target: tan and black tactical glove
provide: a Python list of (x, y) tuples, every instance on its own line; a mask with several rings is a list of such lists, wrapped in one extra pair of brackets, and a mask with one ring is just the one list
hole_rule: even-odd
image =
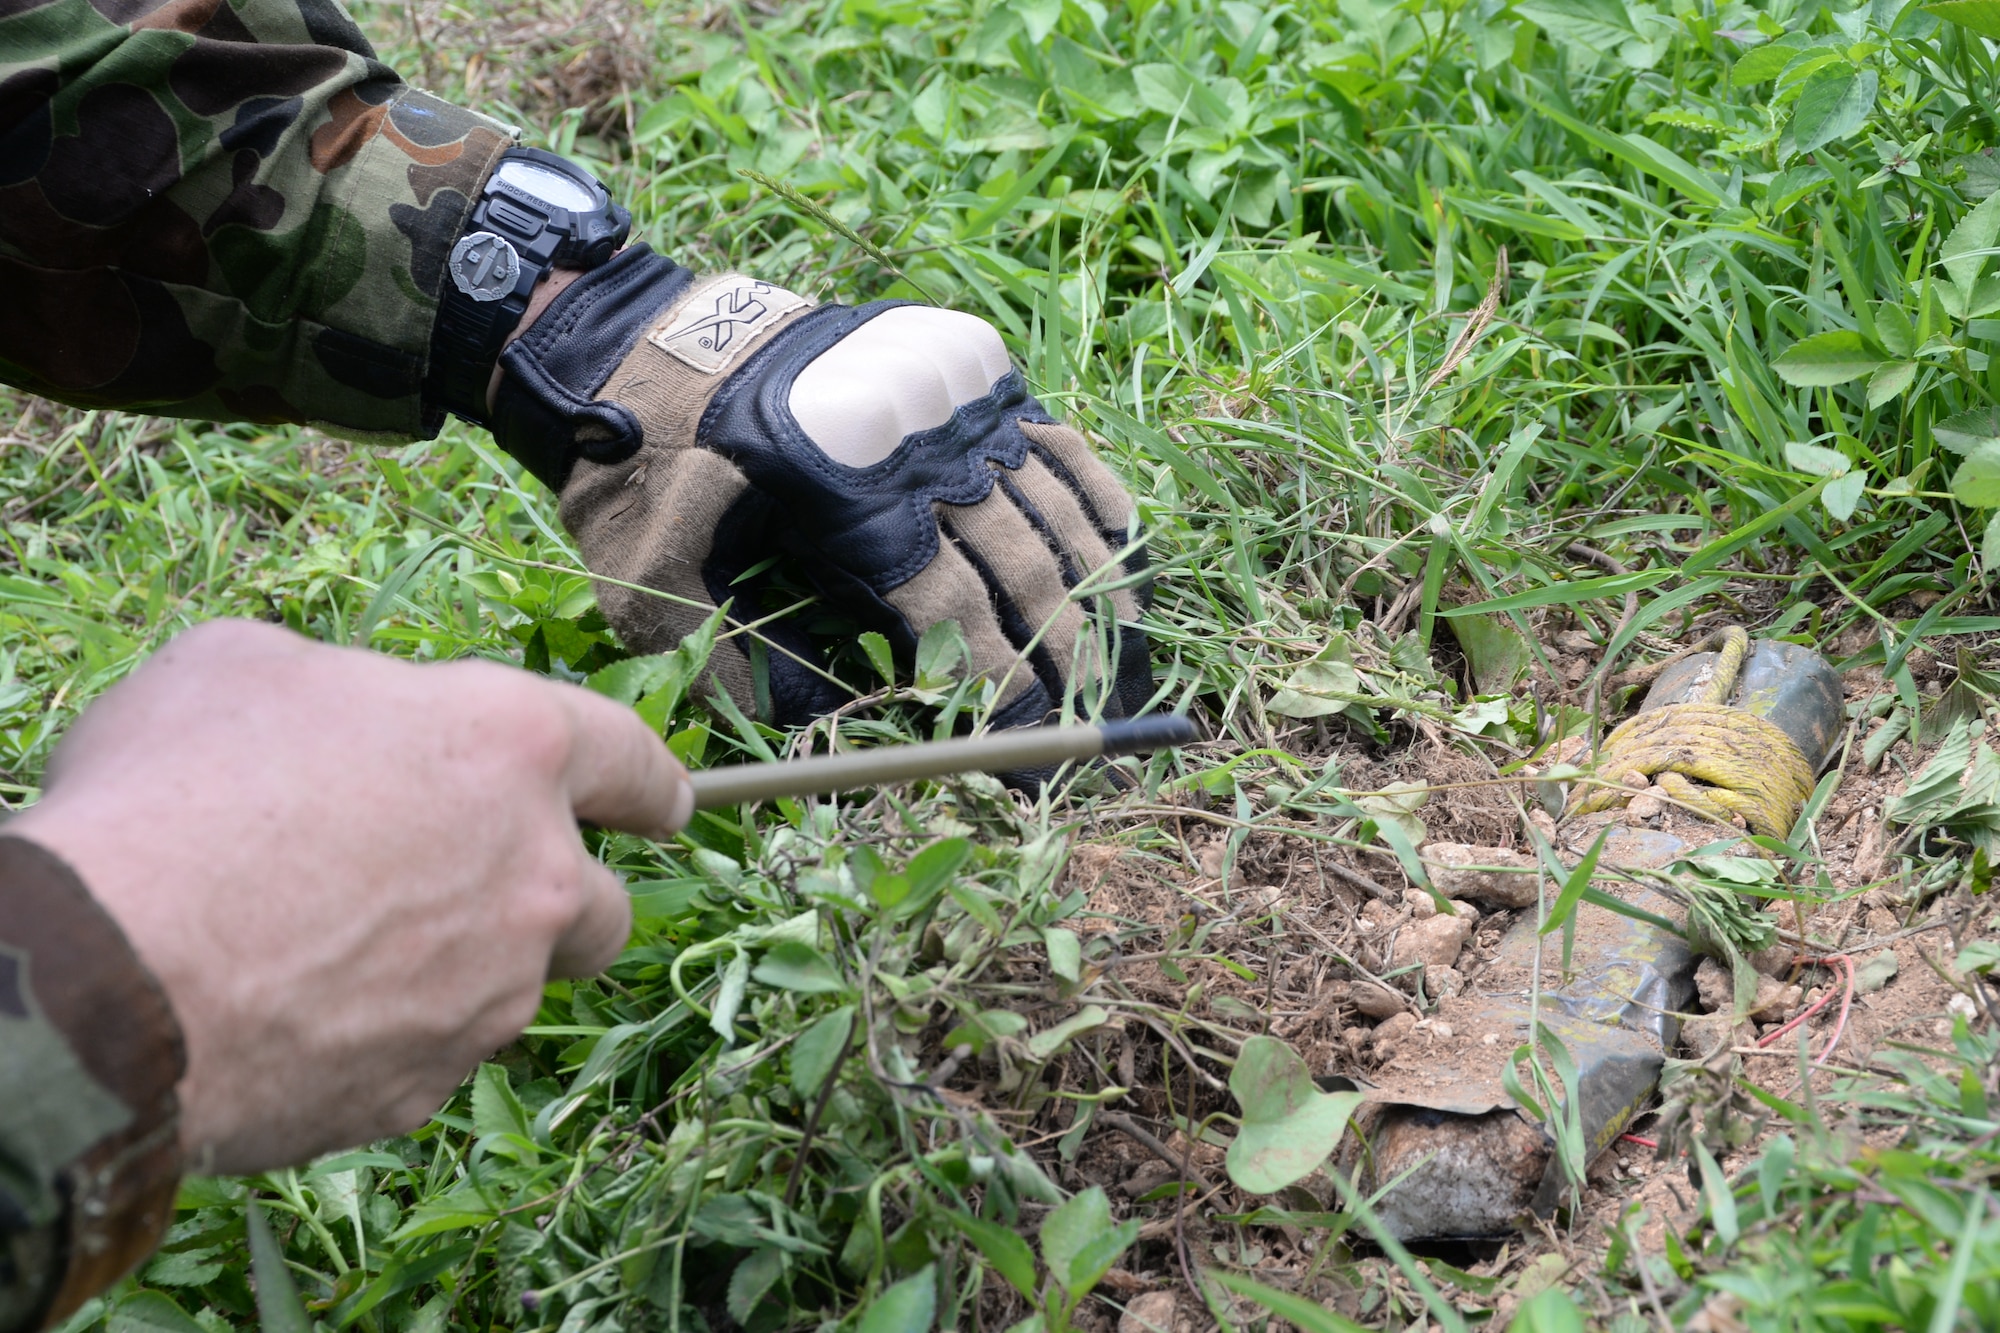
[[(1146, 640), (1139, 626), (1147, 566), (1132, 499), (1076, 431), (1056, 422), (1028, 392), (993, 328), (977, 317), (897, 302), (824, 306), (741, 274), (695, 275), (637, 245), (575, 282), (505, 354), (492, 425), (497, 440), (561, 495), (560, 512), (593, 572), (670, 594), (664, 598), (600, 583), (600, 607), (634, 650), (666, 651), (724, 602), (734, 623), (757, 621), (770, 558), (789, 553), (829, 601), (909, 654), (927, 627), (955, 619), (971, 652), (971, 669), (1000, 688), (995, 725), (1037, 724), (1071, 697), (1110, 716), (1138, 713), (1153, 692)], [(780, 650), (755, 652), (740, 634), (717, 646), (710, 674), (745, 710), (787, 725), (836, 708), (846, 696), (809, 665), (821, 659), (798, 625), (779, 620), (757, 630)]]

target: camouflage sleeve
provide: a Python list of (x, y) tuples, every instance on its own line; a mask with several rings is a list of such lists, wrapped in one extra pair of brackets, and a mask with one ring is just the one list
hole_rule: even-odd
[(179, 1166), (175, 1088), (184, 1066), (180, 1034), (165, 995), (116, 926), (62, 861), (20, 837), (0, 836), (0, 1333), (37, 1328), (70, 1312), (150, 1253), (172, 1216)]
[(428, 437), (442, 421), (420, 395), (444, 260), (486, 175), (514, 134), (507, 126), (410, 88), (381, 62), (338, 0), (0, 0), (0, 292), (0, 380), (72, 404), (237, 421), (323, 423), (349, 436)]

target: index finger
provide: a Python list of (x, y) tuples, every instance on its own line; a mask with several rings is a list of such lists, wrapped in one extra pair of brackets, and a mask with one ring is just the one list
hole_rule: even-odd
[(694, 790), (686, 770), (658, 736), (631, 709), (583, 688), (566, 687), (560, 692), (571, 723), (572, 742), (564, 779), (577, 818), (602, 826), (658, 839), (673, 835), (686, 825), (694, 809)]

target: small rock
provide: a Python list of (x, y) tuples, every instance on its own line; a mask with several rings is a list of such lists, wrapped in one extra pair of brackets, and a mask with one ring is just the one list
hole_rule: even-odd
[(1172, 1291), (1153, 1291), (1135, 1297), (1128, 1304), (1118, 1323), (1118, 1333), (1175, 1333), (1176, 1298)]
[(1714, 1056), (1727, 1047), (1751, 1045), (1754, 1040), (1754, 1032), (1748, 1023), (1731, 1025), (1727, 1011), (1693, 1018), (1684, 1023), (1681, 1030), (1682, 1038), (1698, 1060), (1705, 1060)]
[(1429, 1029), (1436, 1037), (1442, 1040), (1451, 1040), (1455, 1035), (1455, 1031), (1449, 1023), (1439, 1020), (1430, 1020)]
[(1545, 810), (1537, 807), (1529, 810), (1528, 821), (1542, 836), (1547, 842), (1554, 843), (1557, 836), (1557, 826), (1554, 817)]
[(1751, 1017), (1759, 1021), (1784, 1020), (1799, 1007), (1802, 991), (1798, 984), (1786, 985), (1768, 977), (1760, 977), (1757, 992), (1749, 1011)]
[(1884, 908), (1872, 908), (1864, 916), (1864, 925), (1872, 936), (1881, 937), (1893, 934), (1901, 927), (1897, 917)]
[(1376, 899), (1371, 899), (1362, 906), (1358, 919), (1369, 923), (1377, 928), (1391, 924), (1397, 919), (1397, 910)]
[(1634, 819), (1649, 821), (1657, 819), (1664, 815), (1666, 808), (1664, 801), (1650, 789), (1632, 796), (1626, 807), (1628, 815)]
[(1418, 887), (1411, 887), (1403, 890), (1402, 901), (1415, 920), (1427, 919), (1438, 914), (1436, 902), (1430, 893)]
[(1969, 1020), (1978, 1017), (1978, 1008), (1972, 998), (1962, 993), (1954, 993), (1947, 1003), (1947, 1009), (1951, 1014), (1962, 1016)]
[(1652, 786), (1650, 777), (1644, 773), (1629, 771), (1621, 775), (1621, 783), (1627, 787), (1637, 790), (1644, 790)]
[(1453, 966), (1427, 971), (1425, 978), (1426, 990), (1431, 999), (1439, 1002), (1455, 997), (1463, 992), (1465, 982), (1463, 973)]
[(1130, 1177), (1118, 1187), (1119, 1192), (1129, 1199), (1137, 1199), (1175, 1178), (1178, 1174), (1175, 1169), (1157, 1158), (1149, 1158), (1139, 1164)]
[(1365, 979), (1353, 982), (1350, 987), (1349, 1001), (1359, 1014), (1376, 1019), (1384, 1019), (1407, 1012), (1408, 1002), (1402, 995), (1386, 986)]
[(1398, 933), (1394, 948), (1394, 966), (1400, 968), (1415, 963), (1423, 965), (1427, 970), (1453, 967), (1474, 927), (1469, 916), (1438, 916), (1408, 924)]
[(1484, 1045), (1491, 1046), (1496, 1045), (1499, 1039), (1498, 1034), (1490, 1032), (1483, 1035), (1481, 1040)]
[(1704, 958), (1697, 969), (1695, 977), (1697, 992), (1703, 1009), (1709, 1013), (1728, 1013), (1733, 1006), (1733, 984), (1730, 972), (1711, 958)]
[(1798, 955), (1793, 946), (1778, 941), (1767, 948), (1748, 954), (1748, 960), (1755, 971), (1770, 977), (1781, 977), (1790, 972)]
[[(1507, 907), (1526, 907), (1537, 902), (1537, 861), (1533, 856), (1510, 849), (1431, 841), (1419, 852), (1438, 890), (1449, 899), (1471, 899)], [(1515, 869), (1477, 869), (1473, 867), (1510, 867)]]
[(1555, 645), (1561, 653), (1587, 656), (1596, 652), (1597, 646), (1588, 633), (1580, 630), (1566, 630), (1555, 635)]
[[(1731, 971), (1711, 959), (1704, 959), (1696, 973), (1696, 985), (1700, 1000), (1710, 1014), (1729, 1016), (1735, 1011), (1734, 983)], [(1756, 992), (1744, 1016), (1763, 1022), (1785, 1018), (1798, 1004), (1801, 993), (1798, 985), (1786, 985), (1760, 972)]]
[(1375, 1030), (1375, 1043), (1378, 1047), (1399, 1039), (1415, 1030), (1418, 1020), (1407, 1011), (1402, 1011), (1384, 1020)]

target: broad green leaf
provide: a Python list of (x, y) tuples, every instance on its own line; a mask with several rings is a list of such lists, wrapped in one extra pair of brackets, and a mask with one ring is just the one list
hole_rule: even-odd
[(1267, 704), (1267, 711), (1286, 717), (1307, 718), (1338, 715), (1363, 697), (1359, 676), (1354, 667), (1341, 660), (1312, 661), (1299, 668)]
[(1953, 494), (1961, 503), (1977, 508), (2000, 508), (2000, 442), (1987, 442), (1972, 450), (1951, 477), (1950, 488)]
[(1072, 1258), (1067, 1275), (1057, 1274), (1072, 1296), (1080, 1296), (1090, 1291), (1116, 1263), (1120, 1256), (1136, 1242), (1143, 1224), (1140, 1219), (1132, 1219), (1094, 1235)]
[[(962, 627), (956, 619), (937, 621), (924, 630), (917, 647), (915, 661), (916, 685), (920, 688), (933, 688), (944, 684), (951, 679), (965, 659), (967, 651)], [(938, 78), (933, 86), (944, 84), (945, 78)]]
[(672, 670), (672, 665), (663, 653), (622, 659), (596, 671), (585, 682), (587, 687), (620, 703), (631, 705), (643, 695), (650, 693), (666, 680)]
[(1988, 523), (1981, 542), (1981, 564), (1990, 576), (1993, 572), (2000, 572), (2000, 508), (1995, 513)]
[(1954, 453), (1967, 454), (1983, 443), (2000, 441), (2000, 407), (1986, 405), (1957, 413), (1932, 426), (1933, 437), (1940, 446)]
[(1039, 46), (1060, 19), (1063, 11), (1063, 0), (1010, 0), (1009, 7), (1021, 18), (1030, 43)]
[(1792, 122), (1792, 129), (1797, 153), (1807, 153), (1851, 135), (1865, 124), (1875, 102), (1879, 77), (1874, 68), (1826, 68), (1808, 79), (1798, 98)]
[(966, 838), (947, 838), (931, 844), (917, 853), (904, 868), (903, 874), (910, 886), (907, 900), (902, 903), (899, 915), (911, 914), (929, 904), (950, 881), (971, 854), (971, 844)]
[(1052, 1276), (1068, 1290), (1072, 1290), (1071, 1277), (1077, 1259), (1093, 1241), (1113, 1228), (1108, 1199), (1102, 1188), (1093, 1186), (1072, 1197), (1045, 1217), (1039, 1230), (1040, 1245), (1044, 1263)]
[(1702, 1194), (1708, 1204), (1709, 1218), (1724, 1249), (1732, 1248), (1741, 1233), (1735, 1199), (1726, 1177), (1710, 1150), (1698, 1134), (1692, 1138), (1692, 1149), (1699, 1164)]
[(780, 940), (769, 948), (751, 973), (752, 977), (764, 985), (806, 994), (832, 994), (847, 990), (846, 982), (835, 968), (816, 948), (798, 941)]
[(1857, 469), (1831, 481), (1822, 489), (1821, 500), (1829, 515), (1839, 522), (1846, 522), (1851, 518), (1863, 494), (1869, 476), (1865, 469)]
[(1795, 343), (1772, 363), (1772, 369), (1789, 384), (1804, 387), (1837, 385), (1870, 374), (1881, 364), (1881, 358), (1869, 350), (1860, 334), (1850, 330), (1833, 330), (1810, 336)]
[(1081, 943), (1074, 931), (1060, 927), (1044, 928), (1043, 937), (1052, 970), (1062, 980), (1074, 983), (1080, 980), (1082, 974)]
[(1819, 446), (1796, 442), (1787, 442), (1784, 451), (1787, 462), (1796, 470), (1817, 476), (1838, 477), (1847, 473), (1851, 466), (1849, 459), (1839, 451)]
[(1001, 1038), (1016, 1036), (1028, 1027), (1028, 1019), (1010, 1009), (990, 1009), (981, 1012), (947, 1033), (942, 1046), (949, 1051), (962, 1044), (971, 1045), (976, 1053), (983, 1053), (992, 1042)]
[(1586, 1327), (1582, 1313), (1569, 1295), (1558, 1287), (1548, 1287), (1520, 1305), (1508, 1327), (1508, 1333), (1583, 1333)]
[(1260, 1283), (1224, 1269), (1205, 1269), (1205, 1276), (1234, 1294), (1253, 1302), (1293, 1325), (1303, 1333), (1364, 1333), (1363, 1326), (1356, 1324), (1316, 1301)]
[(887, 638), (878, 632), (866, 631), (857, 636), (856, 642), (860, 645), (874, 670), (885, 684), (892, 686), (895, 682), (893, 653)]
[[(204, 1326), (189, 1315), (170, 1297), (159, 1291), (139, 1290), (114, 1305), (105, 1323), (106, 1333), (206, 1333)], [(292, 1327), (302, 1331), (308, 1326), (302, 1322)]]
[(1533, 662), (1533, 652), (1521, 633), (1499, 616), (1465, 616), (1450, 619), (1448, 623), (1470, 665), (1476, 694), (1506, 694)]
[(936, 1311), (936, 1282), (934, 1265), (927, 1265), (917, 1273), (891, 1286), (869, 1304), (857, 1327), (857, 1333), (928, 1333), (934, 1323)]
[(1050, 1058), (1075, 1037), (1105, 1024), (1109, 1017), (1105, 1010), (1095, 1005), (1087, 1005), (1071, 1018), (1035, 1034), (1026, 1043), (1030, 1056), (1039, 1061)]
[(2000, 40), (2000, 0), (1937, 0), (1921, 7), (1925, 12), (1967, 29), (1984, 37)]
[(1554, 39), (1579, 43), (1601, 53), (1614, 54), (1626, 42), (1638, 36), (1623, 0), (1519, 0), (1513, 10), (1540, 26)]
[(1026, 1241), (1012, 1229), (953, 1209), (943, 1212), (944, 1220), (970, 1240), (996, 1272), (1026, 1299), (1033, 1300), (1036, 1293), (1036, 1273), (1034, 1257)]
[(804, 1030), (793, 1043), (790, 1061), (790, 1078), (792, 1086), (803, 1098), (817, 1095), (837, 1064), (850, 1039), (855, 1008), (849, 1005), (825, 1014)]
[(1880, 366), (1871, 377), (1867, 390), (1867, 403), (1870, 408), (1879, 408), (1905, 391), (1914, 380), (1919, 368), (1918, 362), (1906, 360), (1886, 363)]
[(481, 1064), (475, 1074), (471, 1097), (471, 1108), (475, 1134), (483, 1138), (491, 1135), (514, 1134), (526, 1137), (531, 1135), (531, 1118), (511, 1086), (505, 1069), (495, 1064)]
[(1939, 252), (1940, 261), (1959, 292), (1969, 300), (1976, 287), (1978, 278), (1991, 256), (1986, 252), (1992, 249), (2000, 235), (2000, 193), (1989, 196), (1965, 214), (1944, 241)]
[(1800, 201), (1831, 179), (1831, 174), (1823, 167), (1813, 164), (1790, 168), (1774, 177), (1766, 188), (1766, 203), (1773, 215), (1781, 216)]
[(1261, 1034), (1245, 1041), (1228, 1084), (1242, 1112), (1242, 1125), (1226, 1154), (1226, 1172), (1239, 1187), (1254, 1193), (1274, 1193), (1308, 1176), (1332, 1154), (1362, 1098), (1361, 1093), (1324, 1093), (1317, 1088), (1304, 1061), (1284, 1042)]
[(1797, 54), (1809, 39), (1803, 34), (1788, 34), (1775, 41), (1753, 48), (1737, 59), (1731, 69), (1730, 82), (1733, 87), (1741, 89), (1775, 78)]
[(1955, 970), (1961, 973), (1991, 973), (1996, 967), (2000, 967), (2000, 942), (1989, 940), (1976, 940), (1959, 949), (1953, 964)]
[(755, 1250), (738, 1264), (732, 1274), (727, 1288), (726, 1307), (729, 1314), (738, 1324), (747, 1324), (759, 1303), (783, 1275), (785, 1268), (785, 1253), (776, 1247), (766, 1246)]

